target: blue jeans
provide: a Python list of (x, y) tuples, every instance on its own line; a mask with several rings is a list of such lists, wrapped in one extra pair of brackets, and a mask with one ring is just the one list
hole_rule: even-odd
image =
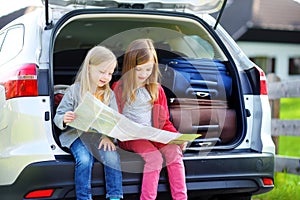
[(102, 149), (98, 149), (100, 138), (100, 134), (96, 135), (92, 133), (84, 133), (81, 137), (76, 139), (72, 144), (70, 148), (71, 152), (75, 159), (75, 184), (76, 196), (77, 200), (91, 200), (92, 198), (91, 184), (92, 176), (92, 170), (95, 158), (99, 160), (103, 163), (104, 167), (105, 180), (106, 184), (106, 198), (123, 198), (122, 181), (122, 174), (120, 164), (120, 160), (119, 155), (117, 151), (105, 151)]

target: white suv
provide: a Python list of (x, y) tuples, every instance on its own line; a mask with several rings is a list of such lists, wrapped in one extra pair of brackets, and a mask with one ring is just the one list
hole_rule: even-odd
[[(266, 78), (262, 70), (248, 59), (227, 33), (209, 13), (225, 9), (223, 0), (202, 1), (198, 0), (168, 0), (163, 1), (141, 0), (45, 0), (25, 14), (5, 26), (0, 32), (0, 192), (0, 200), (31, 199), (66, 199), (75, 197), (73, 179), (74, 161), (68, 150), (61, 147), (58, 138), (60, 131), (55, 126), (53, 122), (56, 107), (66, 87), (72, 83), (87, 51), (94, 46), (100, 44), (108, 47), (116, 54), (119, 63), (112, 82), (119, 80), (122, 67), (122, 57), (127, 46), (134, 39), (147, 37), (152, 39), (157, 49), (162, 77), (161, 82), (167, 95), (171, 119), (177, 129), (183, 133), (201, 133), (202, 137), (189, 143), (184, 158), (189, 199), (251, 199), (252, 195), (270, 191), (274, 186), (274, 145), (271, 138), (271, 125), (270, 108), (267, 93)], [(137, 198), (140, 190), (143, 161), (138, 155), (120, 150), (122, 164), (124, 193), (127, 199)], [(92, 183), (94, 196), (104, 196), (104, 177), (101, 171), (102, 164), (97, 162), (94, 171)], [(170, 198), (165, 168), (162, 170), (158, 198), (165, 199)]]

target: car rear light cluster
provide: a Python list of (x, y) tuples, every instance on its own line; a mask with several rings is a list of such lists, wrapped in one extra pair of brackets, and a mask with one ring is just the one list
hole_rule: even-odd
[(25, 65), (18, 66), (11, 69), (10, 70), (0, 74), (0, 85), (4, 85), (6, 92), (6, 99), (17, 98), (15, 97), (33, 96), (37, 96), (38, 94), (37, 73), (37, 66), (34, 64), (23, 64)]
[(259, 73), (260, 83), (260, 95), (266, 95), (268, 94), (267, 85), (267, 80), (264, 72), (261, 68), (257, 67), (255, 68), (257, 69)]

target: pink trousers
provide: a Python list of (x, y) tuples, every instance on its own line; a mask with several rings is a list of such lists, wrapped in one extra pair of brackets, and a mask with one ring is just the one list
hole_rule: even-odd
[(178, 145), (174, 144), (164, 144), (150, 141), (146, 140), (132, 140), (132, 141), (119, 142), (120, 147), (123, 149), (135, 152), (139, 154), (143, 158), (145, 162), (143, 174), (142, 186), (140, 200), (155, 200), (157, 195), (158, 184), (161, 170), (163, 166), (163, 158), (165, 158), (168, 174), (171, 192), (173, 200), (187, 200), (187, 192), (185, 178), (185, 169), (184, 167), (182, 151)]

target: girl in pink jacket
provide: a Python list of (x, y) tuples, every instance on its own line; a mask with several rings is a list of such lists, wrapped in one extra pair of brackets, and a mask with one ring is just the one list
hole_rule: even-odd
[[(113, 86), (119, 110), (121, 113), (131, 120), (141, 124), (173, 132), (178, 132), (169, 120), (169, 115), (165, 93), (158, 81), (159, 72), (157, 56), (151, 39), (139, 39), (132, 42), (128, 47), (125, 53), (123, 65), (122, 77), (120, 81), (116, 82)], [(185, 170), (183, 160), (182, 147), (176, 144), (164, 144), (142, 139), (119, 142), (120, 147), (125, 150), (131, 151), (139, 154), (145, 160), (141, 193), (140, 200), (155, 200), (157, 195), (158, 184), (163, 162), (165, 158), (172, 197), (175, 200), (187, 200), (187, 192), (185, 180)]]

